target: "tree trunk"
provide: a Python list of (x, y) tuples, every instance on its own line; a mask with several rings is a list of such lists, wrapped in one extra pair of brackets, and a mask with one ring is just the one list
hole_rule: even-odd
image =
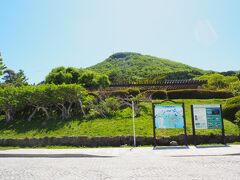
[(10, 114), (12, 114), (10, 109), (9, 109), (5, 112), (6, 116), (6, 121), (7, 123), (13, 120), (13, 116)]
[(38, 108), (35, 108), (31, 115), (29, 116), (28, 121), (30, 122), (38, 110)]
[(48, 121), (50, 117), (46, 108), (44, 107), (40, 107), (45, 113), (45, 114), (47, 118)]
[(57, 107), (58, 107), (61, 112), (61, 117), (62, 119), (66, 119), (67, 115), (67, 111), (66, 107), (62, 104), (58, 103)]
[(83, 108), (83, 105), (81, 99), (80, 98), (78, 99), (80, 107), (84, 117), (86, 117), (86, 114)]

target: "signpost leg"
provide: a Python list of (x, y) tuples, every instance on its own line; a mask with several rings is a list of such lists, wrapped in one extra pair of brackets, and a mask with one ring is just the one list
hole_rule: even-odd
[(195, 128), (194, 119), (193, 106), (192, 104), (191, 106), (191, 110), (192, 124), (193, 138), (193, 142), (195, 146), (197, 145), (196, 140)]
[(223, 117), (222, 114), (222, 105), (220, 105), (221, 114), (222, 124), (222, 144), (226, 144), (225, 136), (224, 123)]
[(182, 104), (183, 112), (184, 126), (184, 130), (185, 136), (184, 137), (185, 145), (188, 146), (187, 132), (186, 124), (185, 111), (185, 106), (183, 102)]
[(153, 106), (155, 106), (153, 102), (152, 106), (153, 118), (153, 146), (156, 147), (156, 134), (155, 127), (156, 129), (155, 124), (155, 107)]

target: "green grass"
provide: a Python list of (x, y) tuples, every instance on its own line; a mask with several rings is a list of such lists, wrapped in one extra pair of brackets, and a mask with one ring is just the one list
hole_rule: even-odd
[[(117, 116), (113, 118), (99, 118), (91, 120), (87, 120), (79, 119), (75, 118), (63, 121), (64, 120), (50, 120), (46, 121), (38, 119), (33, 120), (30, 122), (22, 120), (15, 121), (10, 124), (6, 124), (4, 120), (0, 120), (0, 138), (17, 138), (46, 137), (79, 136), (132, 136), (132, 126), (131, 109), (126, 109), (121, 112), (119, 112)], [(136, 118), (136, 136), (142, 136), (151, 137), (153, 133), (152, 120), (152, 111), (150, 103), (143, 103), (147, 108), (143, 111), (141, 116)], [(190, 104), (224, 104), (226, 100), (218, 99), (212, 99), (210, 100), (176, 100), (179, 102), (184, 102), (185, 104), (186, 115), (187, 131), (188, 134), (192, 134), (192, 129), (190, 109)], [(225, 130), (225, 134), (228, 135), (232, 134), (237, 135), (239, 134), (239, 130), (238, 126), (227, 120), (224, 120)], [(157, 136), (172, 136), (182, 134), (185, 132), (181, 129), (161, 129), (157, 131)], [(221, 130), (197, 130), (197, 134), (205, 135), (216, 134), (221, 134)]]

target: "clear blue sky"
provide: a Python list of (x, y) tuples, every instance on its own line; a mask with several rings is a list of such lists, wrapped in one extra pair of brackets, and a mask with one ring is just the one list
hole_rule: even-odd
[(102, 61), (114, 52), (131, 51), (171, 59), (203, 69), (210, 69), (219, 71), (236, 70), (240, 69), (240, 0), (20, 0), (0, 0), (0, 49), (6, 65), (14, 70), (23, 69), (28, 77), (31, 83), (36, 82), (37, 83), (44, 79), (48, 72), (53, 68), (57, 66), (62, 66), (87, 67)]

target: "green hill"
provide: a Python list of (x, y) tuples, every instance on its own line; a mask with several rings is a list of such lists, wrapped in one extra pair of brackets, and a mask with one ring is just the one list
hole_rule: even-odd
[(89, 69), (101, 73), (107, 74), (112, 82), (117, 82), (125, 80), (133, 81), (140, 80), (147, 80), (145, 79), (153, 80), (176, 79), (191, 79), (197, 76), (204, 74), (206, 71), (186, 65), (181, 63), (166, 59), (151, 56), (147, 55), (142, 55), (138, 53), (126, 52), (121, 52), (112, 55), (104, 61), (93, 66), (88, 68)]

